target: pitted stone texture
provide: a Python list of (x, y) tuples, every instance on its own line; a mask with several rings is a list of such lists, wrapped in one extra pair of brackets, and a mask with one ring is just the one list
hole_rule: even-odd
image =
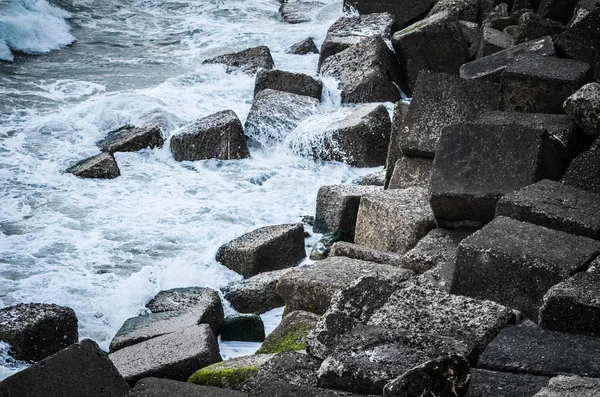
[(294, 73), (281, 70), (268, 70), (262, 69), (257, 72), (255, 83), (254, 95), (265, 89), (270, 89), (288, 92), (299, 95), (308, 96), (320, 100), (323, 86), (322, 82), (308, 75), (299, 73)]
[(285, 23), (295, 24), (308, 22), (312, 21), (319, 10), (325, 6), (324, 3), (316, 1), (304, 1), (302, 2), (299, 1), (295, 2), (283, 2), (279, 9), (279, 13)]
[(236, 159), (241, 159), (250, 157), (242, 125), (235, 112), (229, 110), (225, 110), (200, 119), (191, 124), (185, 131), (172, 137), (170, 141), (170, 148), (176, 161), (194, 161), (214, 158), (223, 160)]
[(291, 397), (358, 397), (362, 395), (352, 393), (307, 386), (303, 385), (297, 385), (278, 379), (268, 379), (263, 381), (257, 382), (252, 384), (252, 388), (249, 392), (250, 397), (280, 396)]
[(191, 383), (165, 379), (153, 378), (144, 378), (137, 382), (135, 386), (126, 397), (247, 397), (247, 394), (242, 392), (214, 387), (196, 385)]
[(407, 252), (402, 258), (402, 267), (410, 269), (419, 274), (423, 273), (435, 267), (439, 268), (439, 272), (442, 277), (444, 284), (450, 284), (456, 253), (459, 243), (472, 232), (465, 230), (456, 230), (434, 229), (418, 242), (416, 246)]
[(563, 332), (586, 334), (600, 336), (600, 271), (599, 270), (584, 272), (575, 275), (571, 278), (556, 285), (547, 292), (543, 299), (543, 304), (540, 310), (540, 326), (545, 329)]
[(225, 266), (247, 278), (266, 271), (279, 270), (295, 266), (300, 261), (305, 258), (306, 254), (304, 246), (304, 229), (302, 224), (287, 224), (285, 225), (276, 225), (263, 227), (243, 235), (220, 247), (216, 255), (216, 260), (220, 262)]
[(583, 152), (572, 161), (564, 176), (561, 181), (562, 183), (592, 192), (596, 193), (600, 193), (600, 142), (596, 142), (589, 150)]
[(492, 300), (521, 311), (526, 316), (537, 323), (538, 313), (544, 295), (550, 288), (579, 271), (585, 270), (591, 261), (600, 251), (600, 242), (590, 239), (503, 217), (497, 217), (482, 229), (462, 241), (458, 249), (453, 283), (451, 289), (451, 293)]
[(402, 28), (420, 19), (425, 16), (435, 3), (435, 1), (429, 0), (403, 0), (391, 2), (386, 0), (344, 0), (344, 9), (349, 10), (353, 9), (357, 10), (360, 15), (388, 12), (394, 16), (399, 27)]
[(149, 377), (157, 377), (183, 381), (187, 380), (192, 373), (200, 367), (221, 361), (219, 350), (216, 339), (208, 325), (203, 324), (187, 328), (181, 331), (160, 336), (119, 350), (109, 355), (109, 357), (123, 377), (132, 385), (142, 378)]
[(65, 172), (70, 173), (78, 177), (87, 178), (93, 178), (112, 179), (120, 176), (120, 171), (114, 156), (110, 153), (102, 153), (80, 161), (68, 168)]
[(277, 294), (276, 285), (280, 278), (292, 269), (283, 269), (269, 272), (264, 272), (244, 280), (232, 282), (221, 289), (225, 297), (231, 304), (234, 309), (242, 313), (263, 313), (267, 311), (284, 305), (283, 299)]
[(477, 58), (481, 58), (503, 50), (505, 50), (514, 46), (515, 39), (510, 35), (504, 32), (488, 27), (483, 27), (482, 39), (479, 46), (477, 54)]
[(164, 142), (160, 125), (155, 124), (143, 127), (137, 127), (127, 126), (111, 132), (103, 139), (97, 143), (103, 152), (107, 152), (111, 153), (118, 152), (133, 152), (141, 150), (148, 147), (152, 149), (158, 147), (162, 147)]
[(394, 266), (401, 266), (403, 263), (401, 255), (387, 251), (372, 249), (361, 245), (344, 242), (335, 242), (331, 249), (330, 256), (339, 256), (371, 262), (386, 264)]
[(410, 104), (404, 101), (397, 101), (394, 106), (392, 121), (392, 129), (388, 151), (388, 154), (386, 162), (385, 177), (386, 183), (384, 186), (388, 186), (394, 169), (395, 163), (404, 156), (401, 149), (401, 138), (400, 133), (403, 126), (403, 123), (407, 115)]
[(225, 54), (203, 61), (203, 64), (226, 64), (228, 73), (238, 70), (248, 74), (255, 74), (260, 68), (267, 69), (273, 69), (274, 63), (269, 48), (265, 46), (259, 46), (257, 47), (249, 48), (238, 52)]
[(341, 97), (342, 103), (382, 102), (390, 101), (394, 102), (401, 98), (397, 85), (401, 85), (401, 72), (396, 56), (388, 47), (381, 36), (372, 36), (364, 39), (357, 44), (353, 45), (342, 51), (329, 57), (322, 63), (320, 71), (322, 75), (335, 78), (340, 81), (339, 87), (341, 91)]
[(464, 64), (460, 68), (460, 76), (465, 79), (483, 79), (498, 83), (500, 83), (502, 74), (507, 67), (521, 57), (528, 55), (545, 56), (552, 56), (556, 55), (553, 40), (549, 37), (543, 37), (543, 38), (526, 42), (475, 60)]
[(435, 14), (408, 27), (394, 34), (392, 40), (394, 49), (397, 55), (404, 74), (403, 87), (412, 92), (415, 87), (420, 71), (428, 70), (458, 75), (460, 66), (470, 60), (469, 44), (463, 35), (459, 20), (446, 11)]
[(368, 174), (363, 177), (361, 181), (361, 185), (366, 186), (382, 186), (382, 188), (385, 184), (385, 176), (386, 172), (387, 171), (383, 170), (381, 171), (375, 172)]
[(476, 58), (478, 49), (482, 39), (482, 32), (478, 23), (472, 22), (463, 21), (459, 21), (460, 27), (467, 44), (469, 55), (469, 59), (472, 59)]
[(312, 387), (317, 387), (317, 372), (322, 362), (323, 361), (301, 352), (286, 352), (277, 354), (270, 359), (263, 365), (258, 368), (258, 372), (254, 375), (250, 381), (244, 385), (243, 389), (251, 393), (255, 389), (255, 385), (271, 381), (283, 381), (293, 385)]
[(411, 187), (419, 187), (429, 189), (433, 164), (433, 160), (424, 158), (414, 157), (408, 157), (404, 156), (396, 162), (388, 188), (389, 189), (403, 189)]
[(566, 28), (563, 24), (552, 19), (544, 18), (532, 11), (521, 14), (519, 18), (517, 26), (514, 33), (515, 43), (521, 43), (537, 39), (546, 36), (555, 37), (565, 31)]
[(600, 395), (600, 379), (596, 378), (590, 378), (575, 376), (568, 376), (560, 375), (551, 379), (549, 385), (533, 396), (536, 397), (594, 397)]
[(330, 257), (310, 266), (302, 267), (295, 269), (281, 278), (277, 286), (277, 291), (284, 299), (289, 311), (302, 310), (320, 314), (324, 313), (330, 305), (331, 298), (337, 290), (344, 287), (364, 275), (385, 274), (391, 274), (405, 279), (411, 276), (412, 272), (407, 270), (391, 266), (341, 257)]
[(275, 356), (268, 353), (264, 355), (255, 355), (236, 357), (204, 367), (195, 372), (188, 380), (190, 383), (207, 386), (211, 386), (223, 388), (241, 390), (256, 372), (271, 359)]
[(476, 368), (472, 368), (470, 372), (470, 379), (468, 391), (465, 397), (513, 397), (517, 396), (522, 397), (533, 397), (533, 395), (547, 385), (549, 381), (548, 377), (524, 374), (509, 373), (492, 371)]
[(551, 57), (530, 56), (520, 58), (508, 66), (502, 75), (501, 84), (501, 110), (510, 111), (540, 113), (563, 113), (563, 102), (591, 79), (591, 68), (587, 63), (574, 60)]
[(544, 180), (506, 195), (497, 203), (496, 216), (504, 216), (573, 234), (600, 240), (600, 194), (592, 193), (548, 180)]
[(386, 41), (391, 42), (391, 38), (392, 32), (395, 26), (395, 20), (393, 16), (386, 12), (354, 16), (346, 16), (339, 19), (328, 29), (326, 37), (321, 47), (319, 62), (319, 69), (325, 59), (342, 51), (353, 45), (357, 44), (366, 37), (375, 36), (379, 35)]
[(577, 124), (585, 134), (593, 136), (600, 136), (600, 83), (589, 83), (582, 87), (572, 95), (565, 100), (564, 105), (564, 111), (575, 120)]
[(312, 313), (304, 311), (294, 311), (285, 315), (280, 323), (266, 338), (256, 354), (275, 353), (287, 352), (305, 350), (306, 336), (315, 326), (320, 317)]
[(523, 325), (521, 326), (510, 326), (503, 329), (499, 334), (488, 346), (479, 359), (477, 366), (486, 369), (549, 376), (555, 376), (563, 374), (573, 374), (583, 376), (600, 377), (600, 357), (596, 354), (600, 346), (600, 339), (582, 335), (570, 334), (544, 330), (532, 325)]
[(410, 249), (423, 237), (436, 226), (434, 217), (429, 202), (429, 194), (427, 190), (422, 188), (401, 189), (387, 190), (379, 193), (362, 196), (357, 217), (355, 239), (355, 243), (371, 248), (403, 254)]
[(318, 192), (317, 198), (315, 222), (313, 230), (318, 233), (330, 233), (336, 231), (341, 231), (346, 239), (353, 241), (355, 232), (356, 220), (361, 197), (365, 195), (382, 191), (381, 187), (367, 186), (343, 185), (322, 186)]
[(286, 52), (286, 53), (298, 55), (304, 55), (313, 53), (315, 54), (319, 52), (312, 38), (308, 38), (303, 40), (291, 46)]
[(402, 151), (406, 156), (433, 158), (437, 150), (438, 142), (444, 128), (454, 124), (475, 120), (482, 112), (495, 110), (499, 109), (499, 86), (486, 81), (471, 81), (462, 79), (458, 77), (440, 73), (424, 72), (419, 75), (408, 112), (399, 132), (399, 140)]
[(88, 340), (83, 340), (64, 349), (40, 362), (33, 365), (11, 376), (0, 382), (0, 396), (7, 397), (123, 397), (129, 392), (129, 387), (121, 375), (95, 342)]
[(78, 341), (78, 321), (74, 311), (70, 308), (53, 304), (31, 303), (27, 304), (21, 303), (0, 309), (0, 340), (8, 343), (11, 347), (11, 354), (15, 359), (27, 361), (39, 361)]
[(439, 0), (433, 7), (429, 13), (428, 17), (437, 13), (447, 11), (451, 15), (461, 21), (465, 21), (477, 23), (478, 21), (478, 17), (479, 5), (477, 0)]

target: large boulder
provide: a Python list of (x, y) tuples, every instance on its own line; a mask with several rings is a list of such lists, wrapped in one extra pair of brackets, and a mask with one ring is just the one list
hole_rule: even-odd
[(548, 385), (537, 393), (534, 397), (593, 397), (600, 394), (600, 379), (575, 376), (568, 376), (560, 375), (551, 379)]
[(299, 42), (292, 45), (286, 52), (287, 53), (297, 55), (315, 54), (320, 53), (316, 46), (312, 38), (309, 37)]
[(153, 338), (148, 340), (119, 350), (109, 355), (110, 359), (121, 374), (129, 384), (134, 385), (139, 380), (146, 377), (157, 377), (185, 381), (199, 367), (206, 366), (221, 361), (217, 341), (209, 326), (205, 324), (186, 328), (182, 330)]
[(592, 146), (589, 150), (583, 152), (572, 161), (564, 176), (561, 181), (565, 184), (600, 194), (600, 141)]
[(244, 386), (258, 370), (262, 366), (268, 362), (274, 355), (257, 355), (237, 357), (201, 368), (192, 374), (189, 378), (188, 382), (199, 385), (208, 386), (238, 390), (241, 390)]
[(164, 142), (160, 124), (153, 124), (148, 126), (140, 127), (126, 126), (110, 132), (109, 131), (108, 135), (97, 143), (103, 152), (115, 153), (116, 152), (133, 152), (141, 150), (145, 148), (151, 148), (162, 147)]
[(234, 159), (241, 159), (250, 157), (242, 125), (234, 111), (226, 110), (211, 115), (198, 120), (191, 125), (183, 132), (171, 137), (170, 144), (171, 151), (176, 161), (191, 161), (209, 159), (213, 158), (225, 160)]
[[(435, 14), (404, 29), (394, 34), (392, 42), (404, 74), (403, 87), (412, 92), (416, 84), (419, 73), (423, 70), (428, 70), (458, 75), (460, 66), (470, 60), (468, 41), (464, 37), (458, 19), (447, 11)], [(430, 39), (435, 36), (435, 40)]]
[(548, 175), (546, 158), (549, 150), (548, 133), (544, 130), (518, 125), (472, 124), (458, 124), (444, 129), (438, 145), (431, 182), (431, 206), (439, 225), (476, 225), (494, 219), (497, 201), (505, 194), (531, 184)]
[(396, 162), (388, 187), (388, 189), (403, 189), (411, 187), (419, 187), (429, 189), (432, 171), (433, 169), (433, 160), (428, 158), (412, 157), (404, 156)]
[(318, 68), (319, 70), (324, 60), (358, 43), (366, 37), (380, 35), (385, 40), (391, 42), (391, 38), (395, 25), (395, 18), (390, 14), (385, 12), (363, 15), (342, 17), (329, 27), (326, 38), (321, 46)]
[(484, 369), (472, 368), (470, 374), (469, 388), (466, 397), (513, 397), (517, 396), (530, 397), (547, 385), (549, 381), (549, 377), (524, 374), (509, 373), (485, 370)]
[(600, 83), (589, 83), (582, 87), (572, 95), (566, 99), (563, 106), (565, 113), (572, 117), (585, 134), (596, 137), (600, 135)]
[(104, 152), (80, 161), (66, 169), (65, 172), (70, 173), (78, 177), (87, 178), (93, 178), (112, 179), (120, 176), (120, 171), (113, 155), (107, 152)]
[(429, 202), (429, 194), (427, 190), (422, 188), (401, 189), (387, 190), (379, 193), (364, 196), (361, 200), (356, 222), (355, 243), (371, 248), (395, 252), (402, 254), (410, 249), (431, 230), (436, 227), (434, 217)]
[(295, 266), (300, 261), (305, 258), (306, 254), (304, 246), (304, 229), (302, 224), (283, 224), (263, 227), (243, 235), (220, 247), (216, 255), (216, 260), (228, 268), (237, 272), (246, 278), (248, 278), (265, 271), (279, 270)]
[(267, 311), (284, 305), (283, 299), (277, 294), (276, 285), (281, 277), (292, 269), (283, 269), (268, 272), (264, 272), (243, 280), (233, 282), (221, 288), (224, 298), (228, 300), (234, 309), (242, 313), (263, 313)]
[(478, 0), (439, 0), (433, 7), (429, 13), (429, 16), (442, 12), (447, 11), (447, 12), (461, 21), (466, 21), (474, 23), (478, 23), (479, 5)]
[(563, 24), (552, 19), (544, 18), (532, 11), (530, 12), (526, 12), (519, 17), (518, 24), (515, 29), (514, 38), (517, 44), (537, 39), (542, 37), (549, 36), (554, 37), (563, 32), (566, 28)]
[(221, 341), (261, 342), (263, 342), (265, 338), (264, 324), (262, 318), (257, 314), (238, 314), (226, 317), (221, 328)]
[(519, 58), (505, 69), (501, 79), (501, 108), (506, 111), (541, 113), (563, 113), (563, 104), (566, 99), (591, 79), (591, 69), (588, 63), (574, 60), (551, 57), (541, 57), (531, 56)]
[(344, 9), (347, 10), (355, 9), (361, 15), (388, 12), (393, 15), (396, 19), (399, 27), (402, 28), (422, 18), (432, 8), (435, 3), (433, 0), (403, 0), (391, 2), (386, 0), (344, 0)]
[(302, 352), (283, 352), (275, 355), (264, 364), (259, 367), (257, 373), (244, 385), (243, 390), (251, 393), (262, 384), (272, 382), (284, 382), (290, 385), (303, 386), (312, 388), (317, 386), (317, 372), (322, 362), (323, 361)]
[(385, 264), (402, 267), (402, 256), (399, 254), (391, 252), (369, 248), (361, 245), (345, 242), (336, 242), (331, 246), (330, 256), (339, 256), (371, 262)]
[(126, 382), (102, 350), (92, 340), (83, 340), (64, 349), (40, 362), (9, 377), (0, 382), (0, 396), (14, 397), (125, 397), (130, 389)]
[(208, 386), (202, 386), (185, 382), (171, 380), (167, 379), (151, 378), (144, 378), (136, 383), (135, 387), (131, 390), (127, 397), (247, 397), (246, 393), (238, 391)]
[(26, 304), (22, 303), (0, 309), (0, 340), (6, 342), (11, 346), (10, 353), (16, 359), (26, 361), (39, 361), (78, 341), (78, 321), (74, 311), (70, 308), (52, 304), (32, 303)]
[(433, 158), (436, 152), (438, 141), (444, 128), (454, 124), (473, 120), (485, 111), (497, 110), (499, 106), (498, 96), (499, 88), (496, 84), (484, 81), (471, 81), (462, 79), (458, 77), (440, 73), (424, 72), (419, 75), (408, 112), (400, 129), (395, 131), (402, 152), (407, 156)]
[(255, 83), (254, 95), (265, 89), (272, 89), (315, 98), (319, 100), (321, 99), (323, 84), (321, 81), (305, 74), (295, 73), (279, 70), (270, 70), (262, 69), (257, 72)]
[(315, 326), (320, 317), (312, 313), (304, 311), (295, 311), (286, 315), (281, 322), (265, 339), (261, 346), (255, 354), (266, 354), (288, 352), (301, 351), (306, 349), (306, 336)]
[(401, 78), (400, 67), (395, 55), (388, 47), (380, 35), (366, 38), (342, 51), (329, 57), (321, 64), (321, 75), (336, 78), (340, 83), (342, 103), (363, 102), (383, 102), (390, 101), (394, 102), (401, 98), (397, 85), (401, 85)]
[(317, 12), (325, 6), (324, 3), (316, 1), (297, 1), (293, 2), (283, 2), (279, 9), (279, 13), (284, 22), (294, 24), (309, 22), (313, 20)]
[(505, 50), (514, 46), (515, 42), (514, 38), (510, 35), (504, 32), (488, 27), (483, 27), (481, 40), (476, 57), (481, 58), (503, 50)]
[(492, 300), (519, 310), (527, 317), (536, 322), (538, 321), (538, 313), (544, 295), (551, 287), (568, 278), (574, 273), (585, 269), (589, 263), (600, 251), (600, 242), (590, 239), (503, 217), (498, 217), (482, 229), (463, 240), (458, 249), (451, 293)]
[(265, 89), (258, 92), (255, 97), (244, 126), (246, 134), (251, 140), (260, 145), (271, 146), (281, 141), (305, 119), (319, 112), (319, 100), (312, 97), (281, 91), (269, 89)]
[(228, 73), (233, 71), (238, 70), (248, 74), (255, 74), (260, 68), (267, 69), (273, 69), (274, 63), (269, 48), (265, 46), (260, 46), (256, 47), (250, 48), (234, 53), (231, 53), (220, 55), (216, 57), (205, 60), (202, 64), (226, 64)]
[(146, 306), (152, 313), (157, 313), (181, 310), (187, 310), (199, 313), (198, 323), (208, 323), (216, 334), (223, 317), (223, 310), (218, 292), (210, 288), (204, 287), (188, 287), (186, 288), (176, 288), (160, 291), (155, 297), (150, 300)]

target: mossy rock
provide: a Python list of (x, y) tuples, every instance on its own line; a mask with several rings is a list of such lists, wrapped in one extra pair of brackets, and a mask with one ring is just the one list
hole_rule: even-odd
[(284, 317), (282, 321), (278, 326), (265, 340), (261, 347), (257, 350), (256, 354), (272, 354), (284, 352), (289, 352), (305, 350), (306, 346), (306, 337), (310, 331), (314, 328), (317, 322), (320, 317), (311, 313), (303, 311), (294, 311)]
[(240, 390), (252, 375), (256, 374), (260, 366), (264, 365), (268, 361), (275, 355), (258, 355), (239, 357), (217, 363), (200, 369), (190, 376), (187, 382), (201, 385)]

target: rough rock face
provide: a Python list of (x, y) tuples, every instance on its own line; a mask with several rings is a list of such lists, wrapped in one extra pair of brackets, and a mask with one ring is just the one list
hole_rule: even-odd
[(306, 349), (306, 336), (315, 326), (320, 317), (312, 313), (301, 311), (295, 311), (286, 315), (281, 322), (266, 338), (256, 354), (263, 354), (289, 352), (304, 350)]
[(543, 304), (540, 310), (540, 326), (545, 329), (563, 332), (586, 334), (600, 336), (600, 272), (597, 270), (580, 273), (552, 287), (543, 298)]
[(257, 355), (237, 357), (207, 366), (200, 369), (190, 376), (188, 382), (199, 385), (211, 386), (230, 389), (241, 390), (244, 386), (258, 370), (270, 360), (274, 355)]
[(312, 387), (317, 387), (317, 373), (322, 361), (304, 353), (298, 352), (283, 352), (275, 355), (264, 364), (258, 368), (258, 372), (253, 376), (251, 380), (244, 385), (243, 389), (251, 393), (256, 389), (258, 385), (274, 381), (282, 381), (292, 385)]
[(600, 136), (600, 83), (589, 83), (582, 87), (572, 95), (566, 99), (563, 106), (565, 113), (572, 117), (584, 133), (591, 136)]
[(232, 390), (214, 387), (196, 385), (186, 382), (155, 378), (144, 378), (136, 383), (136, 385), (127, 396), (130, 397), (216, 397), (247, 397), (247, 394), (239, 391)]
[(317, 1), (305, 1), (301, 2), (283, 2), (279, 9), (279, 13), (285, 23), (295, 24), (309, 22), (313, 19), (317, 11), (325, 6), (325, 4)]
[(319, 52), (312, 38), (308, 38), (303, 40), (291, 46), (286, 52), (287, 53), (298, 55), (304, 55), (314, 53), (319, 53)]
[(546, 36), (554, 37), (562, 32), (566, 29), (563, 24), (552, 19), (544, 18), (533, 12), (526, 12), (519, 17), (518, 24), (514, 36), (516, 44), (537, 39)]
[(386, 12), (347, 17), (343, 17), (338, 20), (328, 29), (326, 37), (321, 47), (318, 68), (319, 71), (324, 60), (358, 43), (366, 37), (375, 36), (380, 35), (385, 41), (391, 41), (392, 32), (395, 27), (395, 18), (390, 14)]
[(112, 179), (120, 176), (120, 171), (114, 156), (110, 153), (102, 153), (81, 161), (68, 168), (65, 172), (74, 174), (75, 176), (85, 178), (95, 178)]
[(276, 285), (280, 278), (292, 269), (283, 269), (274, 271), (261, 273), (249, 278), (229, 284), (221, 289), (225, 298), (229, 301), (234, 309), (242, 313), (263, 313), (267, 311), (284, 305), (283, 299), (277, 294)]
[(333, 77), (340, 81), (342, 103), (378, 102), (395, 101), (401, 98), (396, 84), (400, 85), (401, 81), (399, 65), (395, 55), (387, 46), (381, 36), (375, 36), (366, 38), (354, 45), (326, 59), (321, 66), (321, 75)]
[(478, 49), (482, 39), (482, 32), (478, 23), (472, 22), (463, 21), (459, 21), (460, 27), (467, 44), (469, 55), (469, 59), (473, 59), (477, 57)]
[(424, 0), (426, 1), (414, 0), (404, 0), (392, 2), (384, 0), (344, 0), (344, 9), (356, 9), (360, 15), (387, 12), (391, 13), (396, 19), (399, 27), (402, 28), (423, 17), (432, 7), (436, 1)]
[(460, 68), (460, 76), (465, 79), (484, 79), (498, 83), (500, 82), (502, 74), (506, 68), (510, 65), (517, 59), (525, 55), (546, 56), (552, 56), (556, 55), (553, 42), (549, 36), (539, 39), (523, 43), (464, 64)]
[(574, 273), (585, 269), (591, 261), (600, 251), (600, 242), (504, 217), (498, 217), (482, 229), (463, 240), (458, 249), (453, 283), (450, 292), (482, 299), (489, 299), (519, 310), (530, 319), (537, 322), (539, 309), (544, 295), (551, 287), (568, 278)]
[(14, 397), (69, 397), (73, 396), (98, 397), (124, 397), (129, 392), (129, 387), (115, 367), (94, 341), (88, 340), (83, 340), (64, 349), (40, 362), (13, 375), (0, 382), (0, 395)]
[(507, 67), (502, 75), (501, 84), (501, 108), (506, 111), (541, 113), (563, 113), (563, 104), (565, 100), (591, 79), (591, 67), (586, 63), (574, 60), (551, 57), (531, 57), (519, 58)]
[(414, 157), (408, 157), (404, 156), (396, 162), (388, 187), (388, 189), (403, 189), (411, 187), (419, 187), (429, 189), (433, 164), (433, 160), (424, 158)]
[(593, 145), (589, 150), (583, 152), (572, 161), (563, 178), (562, 183), (582, 189), (597, 193), (600, 193), (600, 142)]
[(477, 0), (439, 0), (433, 7), (429, 13), (429, 16), (446, 11), (451, 15), (462, 21), (474, 22), (477, 23), (478, 19), (479, 5)]
[(305, 74), (295, 73), (279, 70), (270, 70), (260, 69), (256, 75), (254, 95), (265, 89), (270, 89), (288, 92), (299, 95), (313, 97), (320, 100), (323, 86), (321, 81)]
[(12, 356), (16, 359), (27, 361), (39, 361), (78, 341), (78, 321), (74, 311), (70, 308), (51, 304), (32, 303), (28, 304), (22, 303), (0, 309), (0, 340), (10, 344)]
[(191, 161), (215, 158), (224, 160), (235, 159), (241, 159), (250, 157), (249, 151), (246, 142), (242, 125), (236, 114), (230, 110), (225, 110), (200, 119), (195, 122), (182, 133), (172, 136), (170, 142), (170, 148), (176, 161)]
[(597, 396), (600, 392), (600, 379), (575, 376), (568, 376), (560, 375), (551, 379), (549, 385), (544, 388), (533, 397), (592, 397)]
[(477, 53), (477, 58), (481, 58), (503, 50), (505, 50), (514, 46), (515, 42), (514, 38), (510, 35), (504, 32), (488, 27), (484, 27), (481, 41)]
[(295, 265), (306, 256), (304, 245), (304, 229), (302, 224), (288, 224), (282, 225), (266, 226), (245, 234), (220, 247), (216, 255), (216, 260), (220, 262), (225, 266), (248, 278), (262, 272), (287, 268)]
[(490, 397), (488, 396), (501, 397), (532, 396), (537, 392), (547, 385), (549, 381), (548, 377), (523, 374), (509, 373), (492, 371), (476, 368), (472, 368), (470, 374), (471, 375), (468, 392), (466, 397)]
[(265, 337), (264, 325), (261, 317), (256, 314), (238, 314), (240, 315), (229, 316), (224, 319), (221, 329), (221, 340), (225, 341), (260, 342), (264, 341)]
[(542, 0), (539, 6), (538, 10), (538, 14), (543, 17), (552, 19), (561, 23), (565, 25), (568, 24), (574, 12), (575, 8), (577, 2), (565, 0)]
[(403, 263), (401, 255), (391, 252), (373, 249), (361, 245), (344, 242), (335, 242), (331, 249), (330, 256), (339, 256), (371, 262), (386, 264), (394, 266), (402, 266)]
[(382, 188), (385, 184), (385, 176), (386, 172), (387, 171), (383, 170), (381, 171), (375, 172), (368, 174), (363, 177), (361, 181), (361, 185), (366, 186), (382, 186)]
[(162, 147), (164, 140), (160, 126), (156, 124), (144, 127), (138, 127), (126, 126), (111, 132), (103, 139), (97, 143), (103, 152), (107, 152), (111, 153), (118, 152), (133, 152), (141, 150), (148, 147), (152, 149), (158, 147)]
[(435, 221), (429, 202), (429, 195), (428, 190), (421, 188), (400, 189), (388, 190), (375, 194), (364, 196), (361, 200), (357, 217), (355, 237), (355, 242), (367, 247), (394, 252), (402, 254), (413, 247), (419, 240), (435, 227)]
[(237, 52), (222, 55), (203, 61), (203, 64), (227, 64), (227, 73), (238, 70), (248, 74), (255, 74), (259, 68), (268, 69), (273, 69), (274, 63), (269, 48), (265, 46), (258, 46)]
[(411, 103), (404, 101), (395, 102), (392, 119), (392, 130), (390, 138), (390, 143), (388, 149), (388, 154), (386, 162), (385, 175), (385, 186), (389, 185), (396, 162), (404, 156), (401, 149), (400, 144), (401, 137), (400, 136), (400, 132), (402, 128), (410, 107), (410, 104), (414, 102), (414, 93)]
[(462, 229), (456, 230), (433, 229), (417, 243), (415, 247), (408, 251), (402, 258), (402, 267), (413, 270), (418, 274), (423, 273), (435, 267), (439, 267), (439, 273), (445, 283), (451, 281), (458, 244), (471, 233), (470, 231)]
[(251, 397), (278, 396), (295, 397), (358, 397), (362, 395), (351, 393), (325, 389), (301, 385), (297, 385), (278, 379), (269, 379), (253, 383), (248, 395)]
[[(458, 75), (460, 66), (470, 60), (468, 44), (462, 33), (462, 29), (456, 17), (446, 11), (438, 13), (416, 23), (394, 34), (392, 42), (404, 74), (404, 87), (410, 92), (414, 89), (419, 73), (423, 70), (428, 70)], [(433, 36), (436, 40), (430, 40)]]

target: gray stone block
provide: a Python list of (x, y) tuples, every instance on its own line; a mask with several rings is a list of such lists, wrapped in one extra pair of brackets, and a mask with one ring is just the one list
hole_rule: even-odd
[[(303, 352), (285, 352), (274, 355), (263, 365), (259, 367), (257, 373), (244, 385), (243, 389), (251, 394), (262, 384), (270, 382), (284, 382), (291, 385), (311, 387), (316, 387), (317, 383), (317, 373), (322, 361)], [(287, 389), (292, 386), (286, 386)]]
[(257, 72), (255, 83), (254, 95), (265, 89), (272, 89), (315, 98), (319, 100), (321, 99), (323, 84), (321, 81), (305, 74), (288, 72), (281, 70), (268, 70), (262, 69)]
[(472, 368), (470, 372), (470, 379), (468, 391), (465, 397), (532, 397), (540, 390), (547, 385), (549, 381), (548, 377), (525, 374), (521, 374), (491, 371), (477, 368)]
[(97, 143), (103, 152), (115, 153), (116, 152), (133, 152), (141, 150), (145, 148), (159, 148), (163, 146), (164, 140), (160, 125), (155, 124), (143, 127), (137, 127), (127, 126), (108, 133), (106, 137)]
[(492, 54), (512, 47), (515, 43), (515, 39), (510, 35), (502, 31), (497, 30), (489, 27), (483, 27), (482, 39), (479, 46), (477, 54), (477, 58), (481, 58)]
[(319, 52), (312, 38), (308, 38), (303, 40), (291, 46), (286, 52), (286, 53), (298, 55), (304, 55), (313, 53), (315, 54)]
[(582, 87), (572, 95), (565, 100), (563, 108), (565, 112), (574, 119), (577, 124), (585, 134), (596, 137), (600, 135), (600, 83), (589, 83)]
[(324, 3), (316, 1), (304, 1), (302, 2), (299, 1), (295, 2), (283, 2), (279, 9), (279, 13), (284, 22), (294, 24), (309, 22), (313, 20), (317, 12), (325, 6)]
[(413, 270), (418, 274), (423, 273), (435, 267), (439, 267), (439, 273), (443, 278), (445, 283), (451, 281), (458, 244), (472, 232), (465, 230), (455, 230), (433, 229), (417, 243), (415, 247), (408, 251), (402, 258), (402, 267)]
[(242, 313), (262, 313), (275, 308), (284, 306), (283, 298), (278, 295), (276, 289), (276, 285), (280, 277), (292, 269), (283, 269), (274, 271), (266, 272), (261, 273), (249, 278), (229, 284), (221, 289), (225, 298), (229, 301), (234, 309)]
[(410, 157), (404, 156), (396, 162), (388, 187), (388, 189), (403, 189), (411, 187), (419, 187), (429, 189), (432, 171), (433, 169), (433, 160), (431, 159), (415, 157)]
[(477, 0), (439, 0), (433, 7), (429, 13), (428, 17), (437, 13), (446, 11), (453, 16), (462, 21), (466, 21), (476, 23), (478, 22), (479, 5)]
[(517, 44), (533, 40), (547, 36), (554, 37), (563, 32), (566, 28), (563, 24), (552, 19), (544, 18), (532, 11), (521, 14), (519, 18), (517, 27), (515, 28), (514, 37)]
[(394, 266), (402, 266), (402, 256), (398, 254), (386, 251), (378, 250), (355, 244), (344, 242), (335, 242), (331, 249), (330, 256), (339, 256), (371, 262), (386, 264)]
[(572, 161), (561, 181), (562, 183), (582, 189), (597, 193), (600, 193), (600, 142), (596, 142), (590, 149), (583, 152)]
[(238, 391), (214, 387), (197, 385), (186, 382), (176, 381), (167, 379), (151, 378), (144, 378), (137, 382), (136, 385), (127, 396), (130, 397), (216, 397), (248, 397), (247, 393)]
[(260, 46), (256, 47), (250, 48), (238, 52), (225, 54), (203, 61), (203, 64), (226, 64), (228, 73), (238, 70), (248, 74), (255, 74), (259, 68), (268, 69), (273, 69), (274, 63), (269, 48), (265, 46)]
[(385, 179), (386, 183), (384, 186), (388, 185), (394, 169), (395, 163), (404, 156), (401, 149), (401, 132), (403, 124), (409, 109), (410, 103), (403, 101), (397, 101), (394, 106), (392, 121), (392, 127), (386, 162), (385, 173)]
[(344, 0), (344, 10), (355, 9), (361, 15), (388, 12), (392, 14), (396, 19), (399, 27), (402, 28), (422, 18), (434, 5), (436, 1), (428, 0), (403, 0), (391, 2), (387, 0)]
[(105, 152), (80, 161), (65, 170), (65, 172), (70, 173), (78, 177), (87, 178), (93, 178), (112, 179), (120, 176), (120, 171), (114, 156), (110, 153)]
[(265, 339), (261, 346), (255, 354), (264, 354), (303, 351), (306, 349), (306, 335), (315, 327), (316, 323), (320, 317), (312, 313), (304, 311), (294, 311), (285, 315), (280, 323)]
[(549, 385), (536, 394), (534, 397), (594, 397), (600, 395), (600, 379), (594, 378), (587, 378), (576, 376), (566, 376), (560, 375), (551, 379)]

